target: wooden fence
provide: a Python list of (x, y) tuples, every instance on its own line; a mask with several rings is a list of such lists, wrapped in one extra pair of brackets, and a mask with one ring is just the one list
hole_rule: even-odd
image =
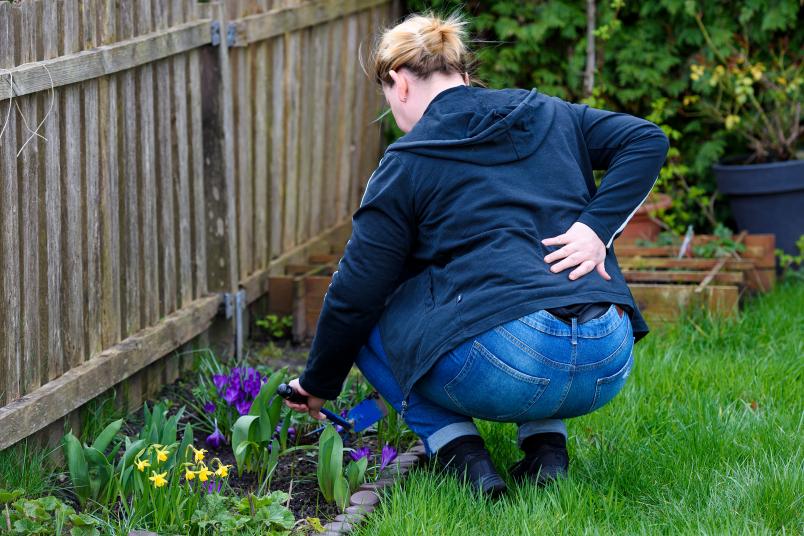
[(398, 12), (389, 0), (302, 1), (236, 0), (198, 4), (193, 0), (25, 0), (0, 5), (0, 348), (0, 450), (52, 423), (57, 423), (86, 402), (124, 381), (129, 400), (136, 404), (144, 393), (177, 376), (181, 360), (162, 357), (207, 335), (213, 325), (228, 340), (233, 322), (219, 319), (223, 303), (241, 288), (248, 304), (270, 293), (270, 276), (329, 236), (341, 237), (381, 151), (379, 90), (360, 71), (357, 49), (369, 47), (372, 32)]

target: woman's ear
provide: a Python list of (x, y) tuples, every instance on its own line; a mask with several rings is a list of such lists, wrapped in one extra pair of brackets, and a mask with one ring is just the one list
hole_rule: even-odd
[(391, 89), (396, 92), (398, 100), (402, 102), (406, 102), (408, 97), (408, 85), (406, 77), (401, 75), (397, 72), (393, 70), (389, 70), (389, 75), (394, 82), (394, 87)]

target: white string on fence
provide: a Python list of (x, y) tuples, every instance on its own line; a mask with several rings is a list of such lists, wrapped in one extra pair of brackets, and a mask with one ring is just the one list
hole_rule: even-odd
[[(29, 125), (25, 116), (22, 112), (18, 102), (14, 98), (15, 90), (14, 92), (13, 71), (6, 71), (8, 75), (8, 82), (10, 89), (10, 95), (8, 104), (8, 108), (2, 129), (0, 129), (0, 143), (10, 121), (11, 112), (13, 106), (17, 110), (24, 126), (30, 135), (16, 153), (17, 159), (30, 141), (37, 137), (48, 143), (48, 139), (38, 132), (51, 114), (55, 104), (55, 85), (51, 74), (48, 68), (44, 65), (41, 66), (47, 73), (50, 80), (50, 92), (51, 96), (49, 108), (40, 123), (32, 130)], [(2, 76), (3, 72), (0, 72), (0, 76)]]

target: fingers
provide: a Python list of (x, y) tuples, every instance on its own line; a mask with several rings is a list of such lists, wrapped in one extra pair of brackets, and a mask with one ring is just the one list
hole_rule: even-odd
[(313, 418), (317, 420), (322, 421), (326, 419), (326, 417), (322, 414), (321, 414), (319, 410), (315, 409), (311, 409), (308, 413)]
[(562, 234), (554, 237), (548, 238), (542, 240), (542, 244), (547, 246), (554, 245), (563, 245), (569, 242), (569, 238), (564, 234)]
[(581, 255), (577, 253), (573, 253), (559, 262), (551, 266), (550, 270), (554, 273), (558, 273), (568, 268), (579, 265), (580, 263), (585, 262)]
[(602, 276), (605, 280), (609, 281), (612, 279), (610, 275), (606, 272), (605, 265), (602, 261), (601, 264), (600, 262), (596, 267), (598, 274)]
[(293, 411), (302, 412), (308, 412), (309, 410), (308, 406), (305, 404), (300, 404), (291, 402), (287, 400), (284, 401), (284, 402), (286, 406), (293, 410)]
[(552, 252), (544, 257), (545, 262), (550, 263), (567, 257), (573, 253), (574, 249), (569, 246), (565, 246)]
[(569, 278), (571, 280), (575, 280), (590, 272), (595, 268), (595, 262), (588, 260), (583, 262), (574, 270), (570, 273)]

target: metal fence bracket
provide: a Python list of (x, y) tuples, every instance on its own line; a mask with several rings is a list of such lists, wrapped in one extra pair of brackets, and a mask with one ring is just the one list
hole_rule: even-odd
[(211, 23), (211, 46), (219, 46), (221, 42), (221, 23), (217, 20), (213, 20)]

